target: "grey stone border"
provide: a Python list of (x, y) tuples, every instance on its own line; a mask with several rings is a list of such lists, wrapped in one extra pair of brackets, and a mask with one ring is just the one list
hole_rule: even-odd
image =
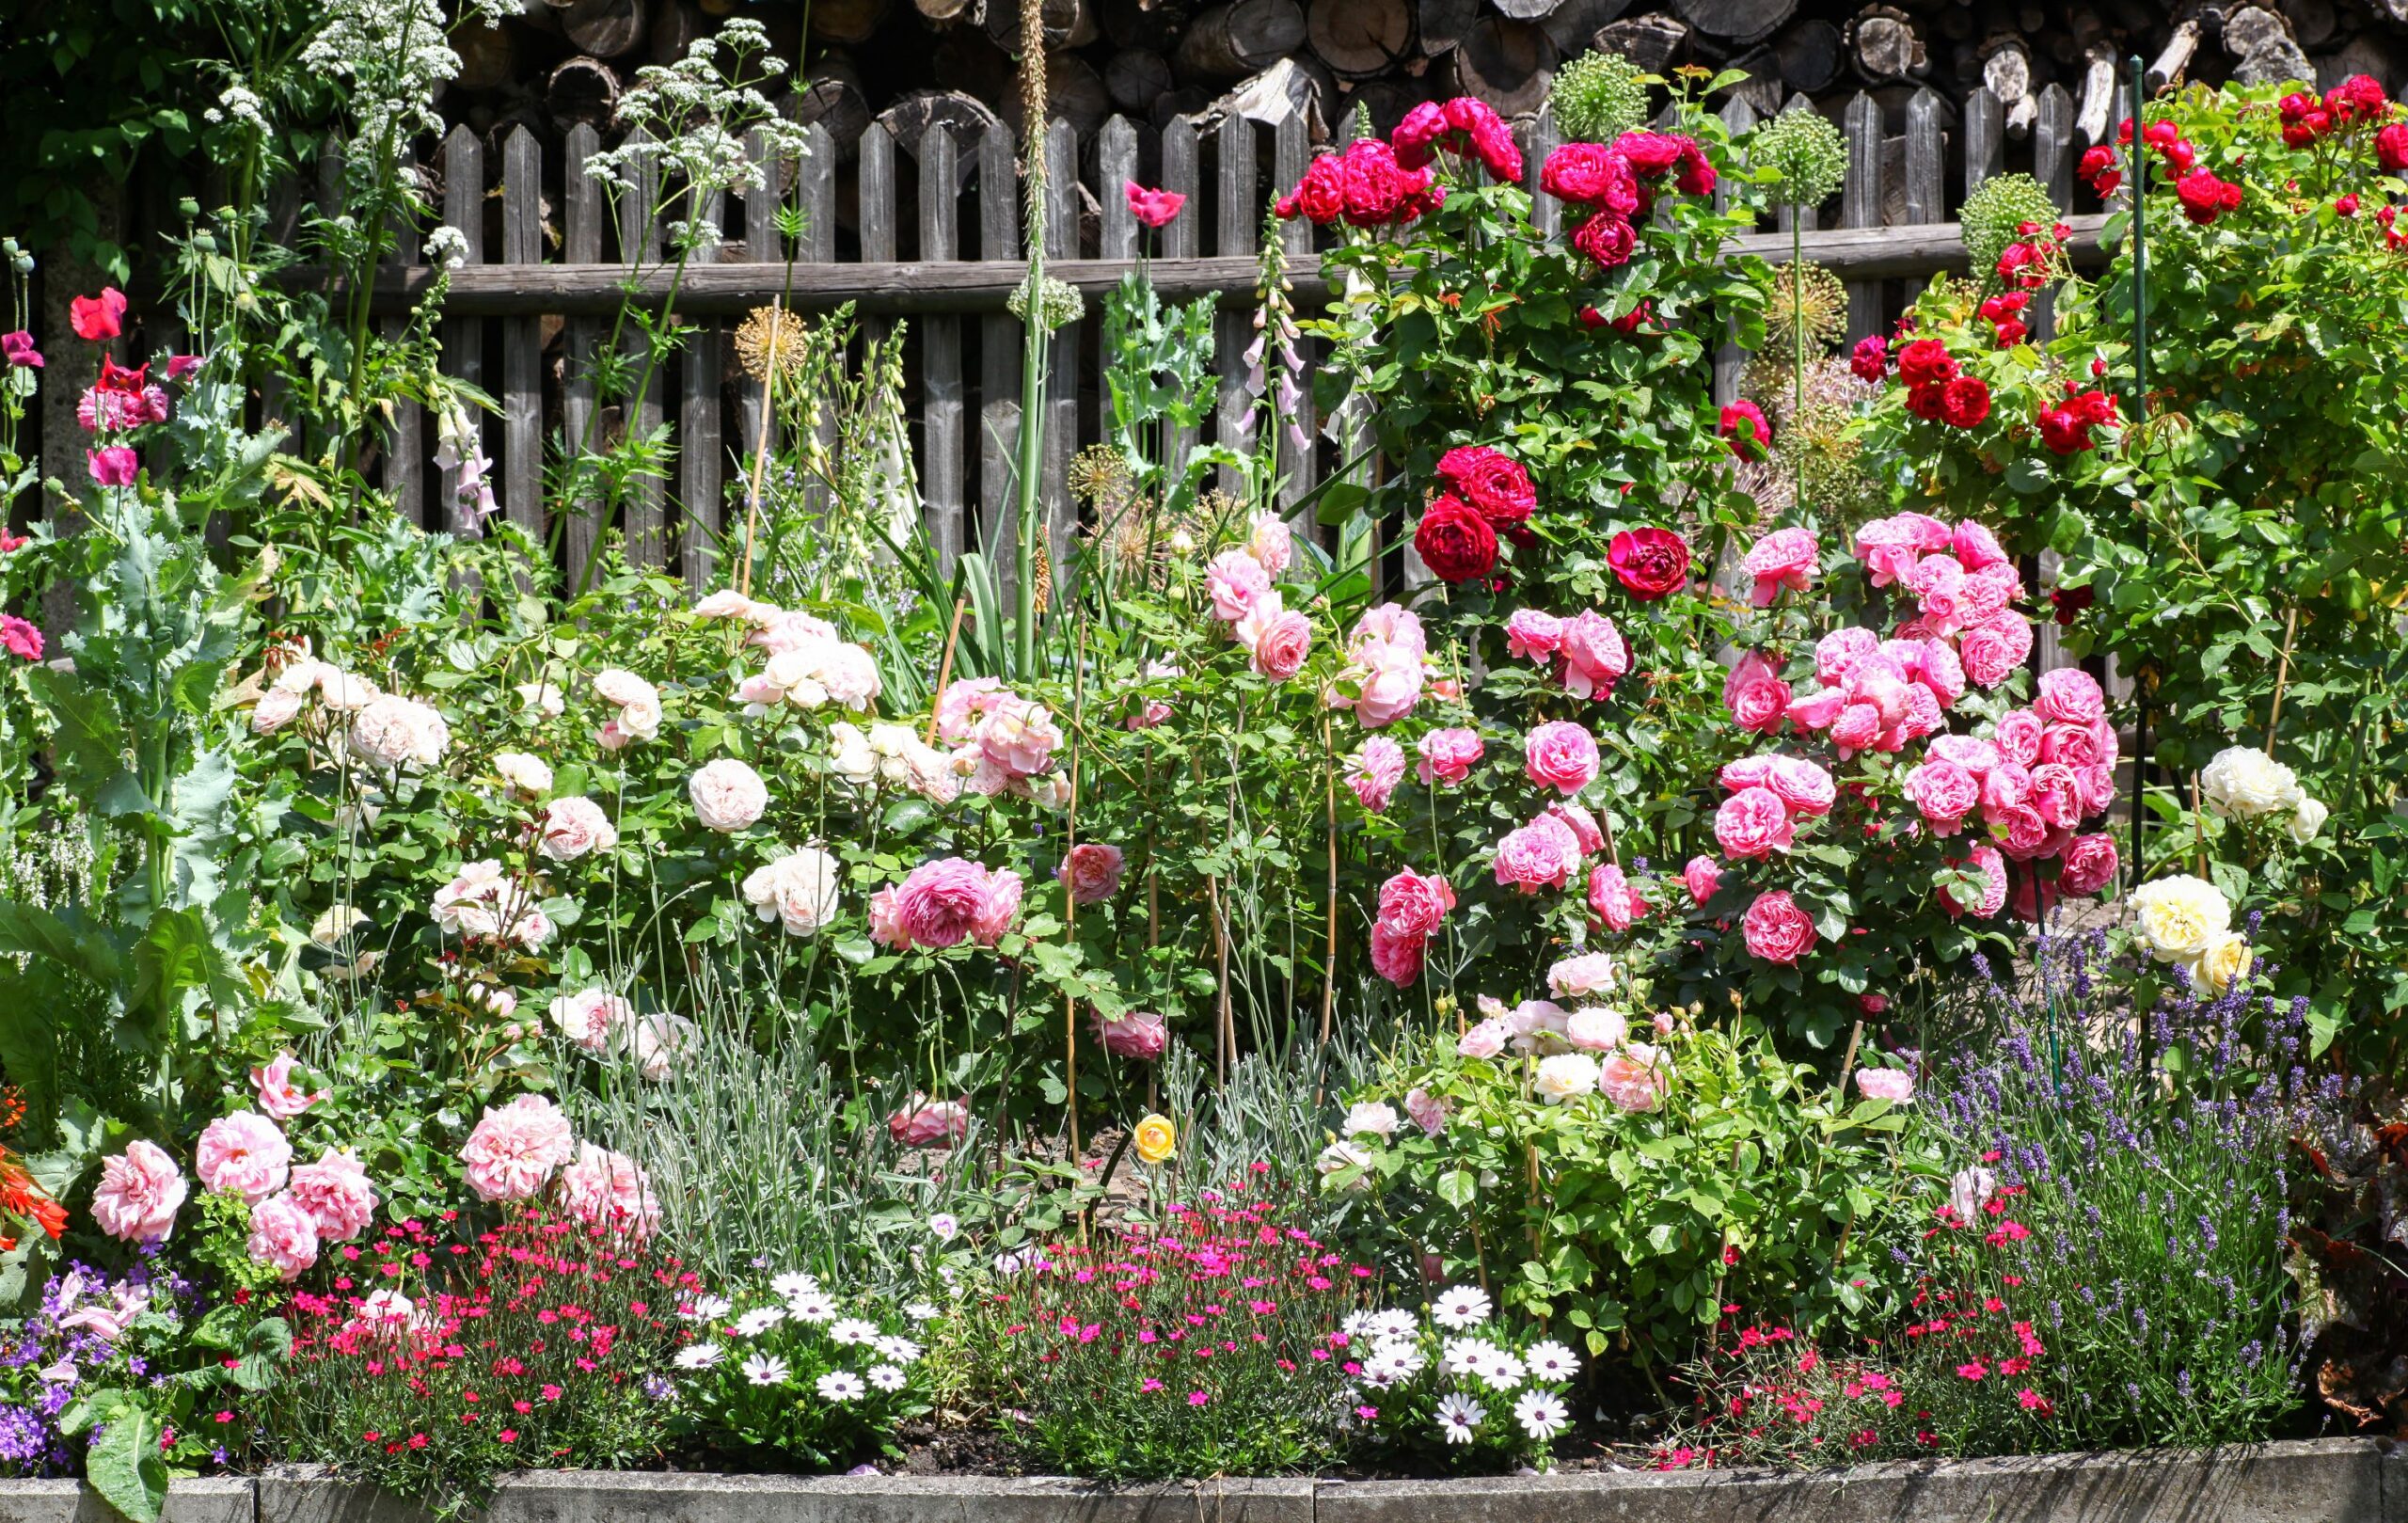
[[(531, 1472), (502, 1484), (488, 1523), (2408, 1523), (2408, 1446), (2369, 1439), (2324, 1439), (2199, 1451), (2056, 1455), (2031, 1459), (1884, 1464), (1799, 1477), (1762, 1471), (1615, 1472), (1423, 1482), (1244, 1480), (1103, 1490), (1062, 1478), (798, 1477), (628, 1472)], [(259, 1476), (182, 1482), (172, 1487), (164, 1523), (425, 1523), (420, 1508), (318, 1471), (293, 1467)], [(0, 1523), (114, 1523), (116, 1514), (76, 1482), (0, 1482)]]

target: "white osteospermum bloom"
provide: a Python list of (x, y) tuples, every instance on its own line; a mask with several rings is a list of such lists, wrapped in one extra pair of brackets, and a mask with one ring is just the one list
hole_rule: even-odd
[(677, 1368), (691, 1371), (706, 1370), (718, 1365), (724, 1358), (724, 1350), (717, 1344), (705, 1342), (689, 1345), (677, 1353), (673, 1361)]
[(861, 1376), (845, 1371), (833, 1371), (820, 1376), (816, 1384), (816, 1391), (823, 1400), (841, 1404), (848, 1404), (865, 1394), (866, 1387)]
[(1526, 1372), (1523, 1361), (1512, 1354), (1501, 1349), (1492, 1349), (1477, 1375), (1493, 1389), (1501, 1392), (1510, 1391), (1521, 1384)]
[(1367, 1102), (1356, 1103), (1349, 1109), (1342, 1131), (1349, 1135), (1374, 1135), (1385, 1141), (1393, 1136), (1398, 1125), (1398, 1116), (1393, 1106), (1384, 1103)]
[(840, 868), (833, 856), (817, 848), (805, 845), (750, 873), (740, 888), (744, 897), (763, 922), (781, 922), (787, 934), (801, 937), (813, 936), (832, 920), (838, 912)]
[(1364, 1380), (1376, 1388), (1385, 1388), (1414, 1377), (1427, 1365), (1426, 1356), (1416, 1342), (1391, 1340), (1384, 1340), (1375, 1343), (1364, 1362)]
[(1562, 1400), (1552, 1392), (1529, 1391), (1516, 1399), (1513, 1409), (1515, 1419), (1527, 1436), (1541, 1443), (1549, 1442), (1568, 1426), (1568, 1411)]
[(823, 1324), (833, 1320), (836, 1315), (835, 1302), (823, 1292), (816, 1289), (786, 1298), (786, 1311), (797, 1321), (813, 1325)]
[(828, 1330), (829, 1339), (840, 1345), (850, 1346), (869, 1343), (879, 1336), (879, 1330), (875, 1324), (860, 1318), (842, 1318), (831, 1325)]
[(921, 1346), (910, 1339), (897, 1336), (883, 1336), (870, 1340), (870, 1345), (882, 1358), (899, 1365), (908, 1365), (916, 1361), (923, 1352)]
[(790, 1300), (800, 1295), (819, 1293), (820, 1284), (816, 1277), (805, 1272), (784, 1272), (770, 1280), (770, 1290), (783, 1300)]
[(733, 1303), (724, 1297), (705, 1293), (692, 1298), (681, 1309), (679, 1315), (687, 1320), (708, 1322), (723, 1316), (733, 1309)]
[(1486, 1416), (1486, 1409), (1467, 1396), (1450, 1392), (1440, 1400), (1436, 1413), (1436, 1419), (1441, 1434), (1450, 1445), (1466, 1445), (1473, 1441), (1478, 1428)]
[(889, 1392), (900, 1390), (908, 1384), (909, 1377), (903, 1370), (892, 1364), (881, 1363), (871, 1368), (867, 1372), (868, 1383), (879, 1390)]
[(926, 1322), (935, 1320), (942, 1315), (941, 1309), (932, 1303), (922, 1300), (908, 1303), (902, 1308), (906, 1316), (916, 1322)]
[(1431, 1314), (1434, 1321), (1443, 1327), (1453, 1330), (1466, 1329), (1485, 1322), (1494, 1309), (1494, 1303), (1488, 1293), (1474, 1286), (1458, 1285), (1446, 1290), (1434, 1302)]
[(1533, 1380), (1549, 1381), (1569, 1381), (1576, 1375), (1580, 1362), (1574, 1350), (1556, 1341), (1542, 1341), (1526, 1351), (1524, 1358), (1529, 1375)]
[(2199, 773), (2202, 800), (2210, 812), (2229, 817), (2255, 818), (2290, 810), (2301, 795), (2293, 769), (2254, 748), (2234, 745), (2218, 753)]
[(1583, 1053), (1568, 1053), (1544, 1058), (1538, 1064), (1534, 1082), (1536, 1093), (1542, 1098), (1554, 1103), (1564, 1103), (1596, 1090), (1601, 1071), (1598, 1061)]
[(745, 1360), (741, 1368), (749, 1383), (759, 1388), (783, 1384), (789, 1378), (790, 1370), (786, 1361), (778, 1356), (756, 1353)]
[(2231, 905), (2212, 883), (2192, 875), (2177, 875), (2145, 883), (2130, 896), (2136, 928), (2154, 958), (2164, 962), (2193, 962), (2230, 928)]
[(750, 1338), (759, 1336), (785, 1321), (785, 1312), (778, 1307), (764, 1307), (744, 1313), (732, 1324), (733, 1330), (737, 1336)]

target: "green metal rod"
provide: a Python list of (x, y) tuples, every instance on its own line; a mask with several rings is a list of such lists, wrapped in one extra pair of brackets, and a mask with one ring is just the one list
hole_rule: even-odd
[[(2147, 417), (2147, 282), (2145, 209), (2147, 184), (2143, 129), (2146, 124), (2146, 67), (2140, 56), (2134, 54), (2129, 60), (2132, 110), (2132, 134), (2128, 154), (2132, 248), (2133, 357), (2134, 379), (2131, 418), (2126, 422), (2127, 431), (2142, 426)], [(2131, 882), (2136, 886), (2144, 877), (2148, 708), (2146, 674), (2136, 672), (2137, 706), (2133, 765), (2134, 776), (2131, 808)]]

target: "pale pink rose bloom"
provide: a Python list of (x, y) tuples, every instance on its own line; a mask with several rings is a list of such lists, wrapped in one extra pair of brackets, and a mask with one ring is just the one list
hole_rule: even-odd
[(658, 1229), (661, 1212), (644, 1171), (630, 1157), (589, 1143), (579, 1143), (576, 1156), (561, 1172), (561, 1201), (571, 1216), (579, 1221), (639, 1243), (652, 1236)]
[[(762, 605), (747, 622), (754, 627), (745, 644), (779, 654), (798, 651), (822, 643), (835, 641), (838, 634), (832, 623), (803, 611), (780, 611), (772, 605)], [(603, 696), (612, 702), (623, 704), (632, 701), (607, 691)], [(596, 690), (600, 692), (600, 677), (596, 677)]]
[(264, 735), (275, 733), (296, 717), (303, 706), (305, 695), (300, 691), (276, 688), (263, 693), (253, 707), (249, 721), (249, 727), (254, 734)]
[(1774, 890), (1761, 894), (1743, 915), (1742, 928), (1746, 944), (1751, 954), (1769, 961), (1793, 964), (1814, 946), (1817, 933), (1811, 918), (1786, 891)]
[[(1270, 680), (1285, 682), (1298, 674), (1309, 654), (1313, 635), (1309, 619), (1302, 611), (1275, 611), (1273, 618), (1248, 634), (1257, 615), (1250, 614), (1237, 626), (1239, 638), (1250, 653), (1253, 671)], [(1268, 606), (1272, 599), (1267, 597), (1262, 606)]]
[(831, 700), (854, 712), (866, 712), (882, 690), (882, 679), (875, 657), (861, 645), (842, 641), (832, 643), (824, 649), (816, 675)]
[(629, 1031), (629, 1049), (641, 1076), (649, 1082), (661, 1082), (676, 1071), (678, 1060), (693, 1049), (699, 1039), (695, 1023), (686, 1017), (665, 1012), (656, 1012), (637, 1018)]
[(970, 739), (987, 714), (1001, 706), (1021, 703), (1019, 696), (993, 676), (953, 681), (941, 692), (934, 711), (939, 738), (957, 744)]
[(1993, 727), (1993, 738), (2001, 755), (2006, 761), (2028, 768), (2041, 761), (2046, 724), (2037, 713), (2030, 709), (2013, 709), (2002, 716)]
[(1505, 1017), (1508, 1029), (1513, 1034), (1515, 1049), (1529, 1053), (1553, 1044), (1551, 1039), (1561, 1038), (1566, 1031), (1571, 1011), (1552, 1000), (1523, 1000)]
[(1836, 801), (1836, 784), (1828, 771), (1816, 763), (1800, 756), (1782, 755), (1774, 757), (1767, 785), (1796, 815), (1817, 817), (1827, 814)]
[(1575, 795), (1596, 778), (1601, 761), (1595, 740), (1584, 727), (1572, 722), (1555, 721), (1539, 724), (1529, 732), (1525, 740), (1526, 774), (1531, 782), (1543, 787), (1553, 787), (1565, 796)]
[(1536, 609), (1518, 609), (1508, 616), (1504, 627), (1508, 639), (1508, 655), (1516, 658), (1533, 658), (1543, 661), (1550, 660), (1559, 652), (1563, 633), (1564, 620)]
[(244, 1111), (212, 1121), (202, 1132), (196, 1150), (196, 1171), (206, 1189), (238, 1195), (254, 1206), (284, 1186), (291, 1157), (290, 1145), (273, 1121), (255, 1112)]
[(547, 805), (541, 823), (537, 852), (546, 858), (562, 863), (575, 861), (593, 852), (612, 850), (618, 843), (618, 833), (602, 808), (590, 798), (571, 796), (553, 800)]
[(1604, 833), (1593, 814), (1582, 804), (1571, 799), (1559, 799), (1549, 802), (1544, 811), (1546, 815), (1562, 822), (1572, 830), (1579, 851), (1584, 856), (1602, 851), (1605, 846)]
[(1456, 1044), (1458, 1055), (1468, 1058), (1492, 1059), (1502, 1055), (1512, 1031), (1505, 1020), (1492, 1016), (1473, 1025), (1459, 1038)]
[(2064, 849), (2058, 878), (2059, 888), (2068, 895), (2084, 896), (2100, 892), (2115, 884), (2120, 866), (2114, 836), (2103, 833), (2074, 836)]
[(1690, 858), (1684, 869), (1684, 882), (1695, 905), (1701, 907), (1713, 897), (1719, 888), (1720, 876), (1719, 865), (1711, 859), (1702, 855)]
[(1398, 988), (1408, 988), (1418, 978), (1424, 965), (1427, 938), (1420, 934), (1402, 930), (1382, 921), (1372, 927), (1369, 941), (1370, 959), (1375, 974)]
[(891, 1138), (898, 1145), (914, 1148), (948, 1148), (966, 1137), (969, 1121), (969, 1108), (959, 1102), (932, 1100), (924, 1093), (915, 1092), (909, 1104), (892, 1113), (887, 1122)]
[(1949, 836), (1959, 833), (1964, 817), (1979, 805), (1980, 781), (1957, 763), (1942, 759), (1928, 759), (1917, 765), (1905, 775), (1904, 791), (1937, 836)]
[(1269, 576), (1275, 578), (1289, 568), (1292, 556), (1291, 534), (1288, 523), (1274, 511), (1265, 510), (1255, 513), (1250, 518), (1247, 550)]
[(1428, 690), (1433, 697), (1447, 703), (1460, 703), (1463, 697), (1463, 686), (1455, 677), (1442, 676), (1428, 681)]
[(1337, 706), (1352, 706), (1359, 723), (1366, 729), (1382, 729), (1407, 716), (1420, 700), (1425, 679), (1421, 656), (1392, 644), (1378, 645), (1379, 661), (1360, 669), (1357, 695), (1350, 699), (1339, 697)]
[(1547, 976), (1549, 991), (1563, 999), (1588, 999), (1609, 992), (1615, 985), (1616, 966), (1610, 955), (1601, 952), (1592, 952), (1560, 960), (1550, 967)]
[(751, 622), (754, 612), (768, 606), (759, 603), (734, 588), (725, 588), (712, 593), (696, 603), (690, 611), (693, 618), (699, 621), (736, 619)]
[(1034, 702), (1015, 702), (997, 706), (983, 722), (976, 739), (983, 755), (1010, 777), (1031, 777), (1048, 770), (1053, 754), (1064, 738), (1049, 709)]
[(306, 1093), (292, 1078), (296, 1060), (289, 1052), (280, 1052), (268, 1065), (251, 1068), (250, 1078), (261, 1111), (277, 1121), (289, 1120), (301, 1115), (327, 1097), (323, 1093)]
[(1370, 648), (1374, 645), (1392, 647), (1414, 658), (1417, 661), (1427, 655), (1426, 634), (1418, 616), (1400, 604), (1391, 602), (1376, 606), (1361, 616), (1349, 641), (1350, 658), (1372, 665)]
[(1147, 1011), (1128, 1011), (1117, 1017), (1107, 1019), (1099, 1014), (1096, 1020), (1096, 1031), (1101, 1045), (1112, 1055), (1133, 1060), (1149, 1062), (1159, 1059), (1166, 1050), (1169, 1039), (1166, 1020), (1161, 1013)]
[(1726, 799), (1717, 811), (1713, 833), (1725, 856), (1741, 861), (1759, 859), (1789, 849), (1795, 837), (1789, 808), (1778, 794), (1767, 787), (1747, 787)]
[(1751, 603), (1757, 608), (1770, 607), (1783, 588), (1803, 592), (1808, 589), (1819, 563), (1819, 546), (1814, 533), (1804, 528), (1777, 529), (1757, 542), (1743, 559), (1741, 569), (1753, 579)]
[(897, 951), (909, 950), (914, 944), (903, 921), (898, 905), (898, 886), (891, 885), (873, 892), (867, 909), (870, 934), (874, 943)]
[(288, 1196), (280, 1195), (253, 1205), (246, 1248), (252, 1261), (273, 1267), (282, 1280), (293, 1280), (316, 1261), (319, 1249), (318, 1233), (309, 1213)]
[(138, 1245), (163, 1243), (170, 1236), (177, 1213), (187, 1198), (187, 1184), (172, 1158), (151, 1142), (138, 1139), (130, 1142), (122, 1154), (103, 1160), (102, 1178), (92, 1200), (91, 1214), (96, 1225), (106, 1234)]
[(1206, 583), (1215, 618), (1232, 624), (1243, 618), (1271, 588), (1272, 577), (1263, 564), (1243, 549), (1223, 550), (1207, 565)]
[(1874, 630), (1849, 625), (1831, 631), (1818, 641), (1814, 653), (1817, 678), (1824, 686), (1841, 686), (1863, 660), (1880, 651), (1881, 642)]
[(624, 706), (642, 701), (657, 701), (657, 690), (652, 683), (626, 670), (613, 667), (597, 671), (591, 679), (591, 687), (597, 697), (613, 706)]
[(1074, 846), (1057, 867), (1056, 879), (1065, 885), (1073, 903), (1091, 904), (1111, 898), (1120, 887), (1125, 868), (1125, 855), (1119, 847), (1101, 843), (1084, 843)]
[(1416, 775), (1426, 785), (1461, 784), (1484, 753), (1484, 743), (1477, 729), (1451, 727), (1429, 732), (1416, 744), (1419, 758)]
[(1404, 1102), (1407, 1115), (1428, 1136), (1434, 1137), (1444, 1132), (1448, 1118), (1448, 1108), (1444, 1102), (1433, 1096), (1425, 1089), (1417, 1087), (1409, 1091)]
[(1856, 1078), (1860, 1093), (1866, 1099), (1886, 1101), (1895, 1104), (1909, 1103), (1913, 1098), (1914, 1083), (1912, 1074), (1908, 1070), (1889, 1068), (1863, 1068), (1857, 1071)]
[(972, 919), (971, 936), (981, 944), (991, 946), (1010, 930), (1021, 905), (1023, 890), (1022, 880), (1015, 870), (1007, 868), (991, 871), (988, 876), (984, 893)]
[(1978, 899), (1970, 906), (1960, 903), (1952, 890), (1944, 888), (1940, 891), (1942, 905), (1953, 917), (1968, 912), (1981, 918), (1993, 917), (2004, 907), (2009, 890), (2009, 877), (2004, 857), (1996, 848), (1987, 843), (1972, 845), (1966, 863), (1951, 863), (1984, 877), (1984, 888)]
[(1402, 749), (1392, 739), (1386, 737), (1373, 737), (1349, 757), (1344, 781), (1366, 809), (1375, 814), (1384, 812), (1404, 773), (1405, 764)]
[(1627, 1020), (1622, 1013), (1609, 1007), (1600, 1006), (1575, 1009), (1566, 1019), (1565, 1039), (1573, 1048), (1594, 1053), (1608, 1052), (1621, 1044), (1628, 1035)]
[(1626, 930), (1646, 915), (1650, 907), (1618, 866), (1611, 864), (1601, 864), (1592, 870), (1588, 887), (1588, 901), (1591, 911), (1611, 929), (1618, 932)]
[(1559, 655), (1559, 678), (1572, 697), (1608, 699), (1618, 679), (1630, 670), (1631, 658), (1626, 642), (1608, 617), (1586, 609), (1564, 623)]
[(2094, 724), (2104, 716), (2105, 698), (2098, 681), (2078, 668), (2060, 668), (2042, 674), (2038, 680), (2036, 706), (2041, 718), (2049, 722), (2083, 725)]
[(352, 1153), (329, 1149), (317, 1163), (294, 1166), (285, 1197), (309, 1214), (320, 1244), (357, 1239), (372, 1221), (378, 1199), (359, 1160)]
[(1859, 531), (1855, 549), (1858, 559), (1865, 564), (1873, 586), (1884, 587), (1903, 578), (1921, 555), (1913, 525), (1902, 519), (1887, 518), (1869, 522)]
[(757, 772), (746, 763), (734, 757), (720, 757), (705, 764), (689, 777), (689, 793), (699, 823), (716, 832), (734, 833), (747, 828), (760, 819), (768, 802), (768, 787)]
[(480, 1199), (490, 1203), (531, 1198), (547, 1185), (554, 1172), (574, 1156), (574, 1140), (568, 1120), (549, 1099), (536, 1095), (522, 1095), (500, 1106), (487, 1106), (461, 1151), (467, 1181)]
[(547, 1015), (554, 1027), (578, 1047), (591, 1053), (603, 1053), (613, 1047), (635, 1016), (630, 1003), (606, 988), (595, 988), (556, 997), (547, 1006)]
[(1449, 880), (1440, 875), (1422, 875), (1407, 867), (1386, 880), (1379, 890), (1377, 922), (1402, 935), (1424, 936), (1434, 933), (1455, 904), (1457, 898)]
[(1507, 834), (1497, 848), (1494, 871), (1497, 883), (1529, 895), (1542, 888), (1564, 888), (1580, 864), (1577, 839), (1571, 828), (1562, 821), (1544, 815)]
[(1624, 1112), (1642, 1113), (1656, 1110), (1669, 1091), (1669, 1064), (1657, 1049), (1646, 1043), (1626, 1041), (1601, 1062), (1598, 1087), (1610, 1103)]

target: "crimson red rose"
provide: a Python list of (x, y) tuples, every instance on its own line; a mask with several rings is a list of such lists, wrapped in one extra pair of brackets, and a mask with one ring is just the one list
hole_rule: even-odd
[(1718, 432), (1728, 443), (1734, 453), (1743, 460), (1760, 460), (1766, 456), (1771, 436), (1771, 429), (1762, 410), (1752, 402), (1741, 399), (1722, 407)]
[(1294, 192), (1279, 201), (1275, 211), (1285, 219), (1300, 214), (1317, 225), (1330, 225), (1345, 213), (1346, 201), (1346, 176), (1338, 157), (1323, 153), (1313, 160)]
[(2357, 119), (2376, 119), (2386, 114), (2389, 103), (2382, 85), (2372, 77), (2362, 73), (2351, 77), (2328, 91), (2323, 100), (2324, 110), (2337, 121), (2346, 122)]
[(1430, 177), (1426, 169), (1407, 171), (1399, 163), (1393, 150), (1385, 142), (1372, 137), (1352, 142), (1339, 161), (1342, 173), (1346, 221), (1356, 226), (1375, 226), (1395, 219), (1407, 196), (1426, 185)]
[(1701, 147), (1692, 139), (1683, 136), (1678, 139), (1682, 144), (1682, 169), (1675, 182), (1676, 188), (1683, 194), (1702, 197), (1713, 194), (1719, 182), (1718, 172)]
[(1909, 387), (1906, 399), (1906, 408), (1911, 415), (1928, 421), (1941, 421), (1944, 415), (1944, 384), (1926, 384)]
[(1634, 173), (1654, 179), (1669, 172), (1682, 160), (1684, 138), (1645, 131), (1633, 131), (1623, 134), (1612, 145), (1612, 151), (1625, 158)]
[(1630, 164), (1611, 150), (1594, 143), (1565, 144), (1552, 151), (1542, 168), (1541, 190), (1562, 200), (1628, 215), (1639, 209), (1639, 187)]
[(1572, 238), (1575, 246), (1596, 262), (1601, 268), (1615, 268), (1626, 262), (1635, 249), (1636, 238), (1635, 230), (1626, 216), (1608, 209), (1597, 212), (1581, 226)]
[(2081, 613), (2091, 607), (2095, 599), (2095, 592), (2090, 586), (2054, 588), (2050, 595), (2055, 622), (2062, 626), (2070, 626)]
[(2074, 411), (2065, 408), (2044, 410), (2038, 416), (2037, 421), (2045, 445), (2059, 455), (2070, 455), (2094, 447), (2088, 426)]
[(2081, 162), (2079, 175), (2103, 198), (2111, 197), (2121, 184), (2122, 175), (2114, 148), (2105, 144), (2098, 144), (2086, 151)]
[(1442, 494), (1431, 502), (1414, 534), (1414, 547), (1434, 575), (1453, 585), (1487, 577), (1495, 568), (1498, 552), (1496, 531), (1479, 512), (1456, 497)]
[(2202, 168), (2185, 174), (2177, 182), (2176, 190), (2187, 218), (2199, 225), (2211, 224), (2221, 213), (2238, 209), (2242, 202), (2242, 188), (2239, 184), (2223, 182), (2210, 170)]
[(1650, 526), (1616, 533), (1608, 544), (1608, 563), (1620, 583), (1632, 595), (1643, 601), (1656, 601), (1686, 585), (1691, 562), (1689, 547), (1679, 534), (1659, 527)]
[(1446, 452), (1435, 468), (1444, 490), (1466, 500), (1492, 527), (1501, 531), (1527, 521), (1535, 510), (1535, 490), (1527, 470), (1516, 461), (1486, 446), (1460, 446)]
[(1942, 421), (1953, 427), (1969, 429), (1978, 425), (1989, 415), (1991, 401), (1989, 390), (1985, 382), (1974, 376), (1959, 375), (1941, 388), (1941, 409)]
[(2395, 123), (2380, 129), (2375, 137), (2375, 146), (2380, 165), (2387, 172), (2398, 174), (2408, 169), (2408, 123)]
[(1886, 376), (1888, 360), (1887, 342), (1880, 335), (1873, 335), (1861, 340), (1854, 348), (1851, 357), (1851, 370), (1858, 378), (1869, 384), (1879, 384)]
[(1955, 378), (1958, 373), (1958, 364), (1940, 340), (1925, 338), (1912, 341), (1900, 349), (1897, 358), (1899, 378), (1909, 387), (1938, 386)]

